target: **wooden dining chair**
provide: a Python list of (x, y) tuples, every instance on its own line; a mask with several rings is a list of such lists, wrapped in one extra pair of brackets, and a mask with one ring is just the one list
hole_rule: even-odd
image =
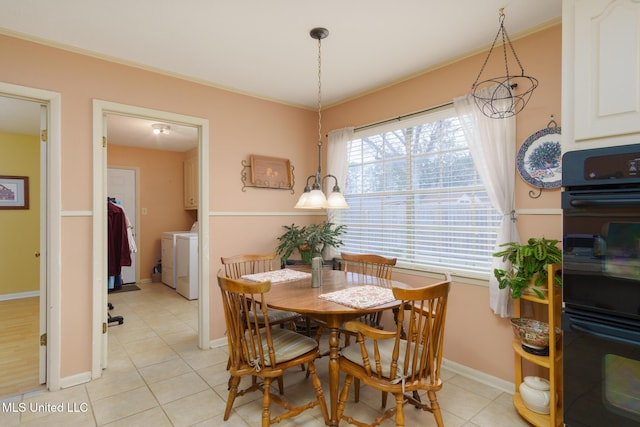
[[(234, 279), (238, 279), (245, 275), (267, 272), (273, 270), (273, 263), (276, 257), (274, 252), (269, 254), (244, 254), (227, 257), (221, 257), (221, 261), (223, 265), (225, 277)], [(288, 325), (291, 330), (296, 331), (296, 321), (302, 317), (300, 314), (282, 310), (267, 308), (269, 314), (270, 326), (280, 325), (281, 326)], [(265, 326), (262, 310), (256, 311), (249, 311), (248, 315), (251, 319), (256, 316), (258, 324)], [(279, 390), (282, 395), (284, 391), (283, 379), (281, 375), (278, 379)], [(231, 362), (229, 361), (227, 367), (228, 371)], [(229, 378), (229, 386), (230, 386), (232, 378)], [(302, 366), (301, 370), (305, 370), (305, 366)]]
[[(438, 426), (444, 426), (436, 394), (442, 387), (442, 381), (440, 377), (445, 325), (447, 302), (451, 281), (450, 275), (446, 273), (444, 281), (424, 287), (410, 289), (392, 287), (394, 296), (402, 302), (395, 331), (383, 331), (357, 321), (347, 322), (344, 327), (357, 333), (357, 343), (342, 349), (339, 359), (339, 369), (345, 373), (344, 386), (340, 393), (338, 405), (338, 418), (357, 425), (366, 425), (344, 414), (348, 391), (352, 380), (356, 378), (366, 385), (384, 392), (382, 406), (386, 407), (387, 392), (395, 396), (395, 406), (385, 411), (373, 424), (377, 425), (385, 419), (395, 416), (396, 426), (405, 426), (403, 407), (408, 402), (418, 408), (432, 413)], [(422, 403), (418, 394), (419, 390), (426, 390), (429, 402)], [(402, 325), (406, 322), (407, 339), (402, 339)]]
[[(396, 263), (397, 259), (374, 254), (356, 254), (341, 252), (341, 267), (342, 271), (368, 275), (391, 280), (392, 270)], [(357, 319), (359, 321), (375, 328), (382, 329), (381, 321), (383, 310), (367, 314)], [(340, 333), (345, 339), (344, 347), (350, 345), (350, 337), (356, 335), (350, 331), (341, 327)], [(323, 334), (325, 326), (322, 322), (318, 321), (318, 325), (316, 339), (319, 344)], [(356, 378), (354, 385), (354, 401), (359, 402), (359, 382)], [(394, 318), (398, 316), (394, 311)], [(321, 355), (326, 355), (326, 352)]]
[[(220, 258), (223, 265), (225, 276), (234, 279), (238, 279), (245, 275), (273, 271), (273, 263), (276, 257), (274, 252), (269, 254), (246, 254)], [(282, 310), (278, 310), (269, 308), (270, 325), (288, 325), (290, 329), (296, 330), (296, 321), (302, 317), (300, 314)], [(257, 312), (258, 320), (260, 323), (262, 315), (261, 312)]]
[[(341, 271), (350, 272), (368, 275), (391, 280), (392, 270), (398, 259), (372, 254), (354, 254), (341, 252)], [(381, 323), (382, 311), (378, 311), (361, 317), (357, 320), (377, 328), (381, 328)], [(324, 325), (319, 321), (316, 338), (319, 343), (324, 331)], [(341, 333), (345, 335), (345, 346), (350, 344), (349, 338), (350, 332), (342, 329)]]
[[(284, 328), (271, 328), (269, 312), (264, 301), (264, 294), (270, 290), (271, 285), (270, 281), (252, 283), (231, 279), (219, 273), (218, 282), (221, 291), (227, 332), (231, 382), (224, 417), (224, 421), (228, 420), (235, 398), (256, 390), (261, 390), (263, 394), (262, 405), (262, 427), (267, 426), (297, 415), (306, 410), (319, 405), (326, 424), (330, 424), (326, 403), (320, 381), (313, 362), (319, 355), (317, 343), (314, 339)], [(293, 407), (281, 398), (270, 393), (270, 386), (273, 378), (280, 378), (286, 369), (307, 364), (312, 377), (312, 384), (317, 399), (301, 406)], [(284, 407), (286, 411), (271, 419), (270, 407), (272, 400)], [(254, 379), (259, 377), (263, 382), (252, 381), (251, 385), (239, 391), (240, 380), (245, 376), (250, 376)], [(258, 316), (249, 317), (244, 313), (261, 311), (263, 323), (258, 321)]]
[[(341, 254), (342, 270), (346, 272), (350, 272), (368, 275), (386, 279), (391, 279), (392, 271), (397, 262), (397, 258), (386, 257), (374, 254), (354, 254), (342, 252)], [(371, 326), (381, 329), (381, 319), (383, 311), (368, 314), (358, 319), (360, 321)], [(345, 345), (349, 345), (349, 335), (347, 331), (345, 338)]]

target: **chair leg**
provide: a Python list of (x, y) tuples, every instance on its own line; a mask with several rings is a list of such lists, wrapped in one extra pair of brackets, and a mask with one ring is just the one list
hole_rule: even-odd
[(224, 421), (228, 420), (232, 407), (235, 399), (240, 381), (240, 377), (232, 376), (229, 383), (229, 394), (224, 415)]
[(359, 401), (359, 400), (360, 380), (358, 378), (354, 378), (354, 402), (358, 403)]
[(388, 392), (382, 392), (381, 402), (381, 406), (382, 408), (386, 408), (387, 402), (387, 398)]
[(349, 387), (353, 379), (352, 375), (347, 374), (345, 377), (345, 380), (343, 388), (339, 396), (337, 411), (337, 416), (338, 424), (344, 412), (345, 406), (348, 396)]
[(405, 424), (403, 408), (404, 400), (404, 395), (401, 393), (397, 393), (396, 395), (395, 393), (396, 407), (396, 426), (404, 426)]
[(284, 389), (283, 380), (283, 376), (281, 376), (277, 378), (279, 390), (280, 395), (284, 395)]
[(263, 406), (262, 415), (262, 427), (268, 427), (270, 423), (270, 392), (271, 378), (265, 376), (264, 381), (264, 388), (262, 406)]
[(436, 423), (439, 427), (443, 427), (444, 425), (440, 408), (436, 395), (435, 391), (427, 391), (427, 394), (430, 401), (431, 411), (435, 417)]
[(322, 413), (326, 424), (328, 425), (330, 421), (327, 407), (321, 383), (319, 378), (318, 378), (314, 363), (310, 362), (308, 365), (308, 368), (307, 372), (310, 372), (312, 377), (312, 381), (315, 391), (320, 407)]

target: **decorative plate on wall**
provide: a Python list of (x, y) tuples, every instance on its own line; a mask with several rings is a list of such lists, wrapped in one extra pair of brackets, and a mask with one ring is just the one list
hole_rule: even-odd
[(557, 188), (561, 186), (561, 176), (562, 172), (561, 163), (561, 145), (560, 138), (561, 128), (556, 125), (540, 130), (529, 136), (520, 148), (517, 158), (517, 168), (520, 175), (524, 181), (538, 188)]

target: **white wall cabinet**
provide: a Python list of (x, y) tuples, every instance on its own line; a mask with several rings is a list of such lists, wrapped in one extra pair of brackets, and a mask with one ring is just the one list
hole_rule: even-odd
[(562, 109), (563, 151), (636, 143), (640, 142), (640, 0), (563, 0), (563, 52)]
[(184, 209), (189, 210), (198, 209), (198, 157), (191, 157), (184, 160), (183, 164), (184, 172)]

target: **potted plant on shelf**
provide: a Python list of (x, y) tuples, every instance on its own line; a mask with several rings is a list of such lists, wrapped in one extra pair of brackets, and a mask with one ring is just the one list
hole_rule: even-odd
[[(559, 240), (549, 240), (544, 238), (530, 238), (524, 246), (516, 242), (510, 242), (500, 245), (506, 249), (493, 254), (494, 257), (501, 257), (504, 262), (509, 262), (510, 266), (508, 269), (494, 269), (494, 274), (499, 284), (500, 290), (508, 287), (511, 291), (511, 297), (516, 299), (530, 290), (540, 298), (544, 298), (543, 292), (538, 288), (547, 286), (548, 275), (547, 265), (562, 262), (562, 252), (557, 246)], [(562, 278), (557, 276), (553, 279), (559, 287), (562, 283)]]
[(345, 231), (346, 225), (339, 225), (329, 222), (324, 222), (321, 224), (313, 224), (306, 226), (300, 226), (293, 224), (290, 226), (283, 226), (285, 232), (277, 238), (280, 242), (276, 252), (281, 258), (281, 264), (284, 265), (295, 250), (299, 251), (303, 263), (307, 264), (311, 264), (311, 259), (315, 256), (321, 256), (325, 248), (329, 246), (335, 248), (344, 245), (340, 237)]

